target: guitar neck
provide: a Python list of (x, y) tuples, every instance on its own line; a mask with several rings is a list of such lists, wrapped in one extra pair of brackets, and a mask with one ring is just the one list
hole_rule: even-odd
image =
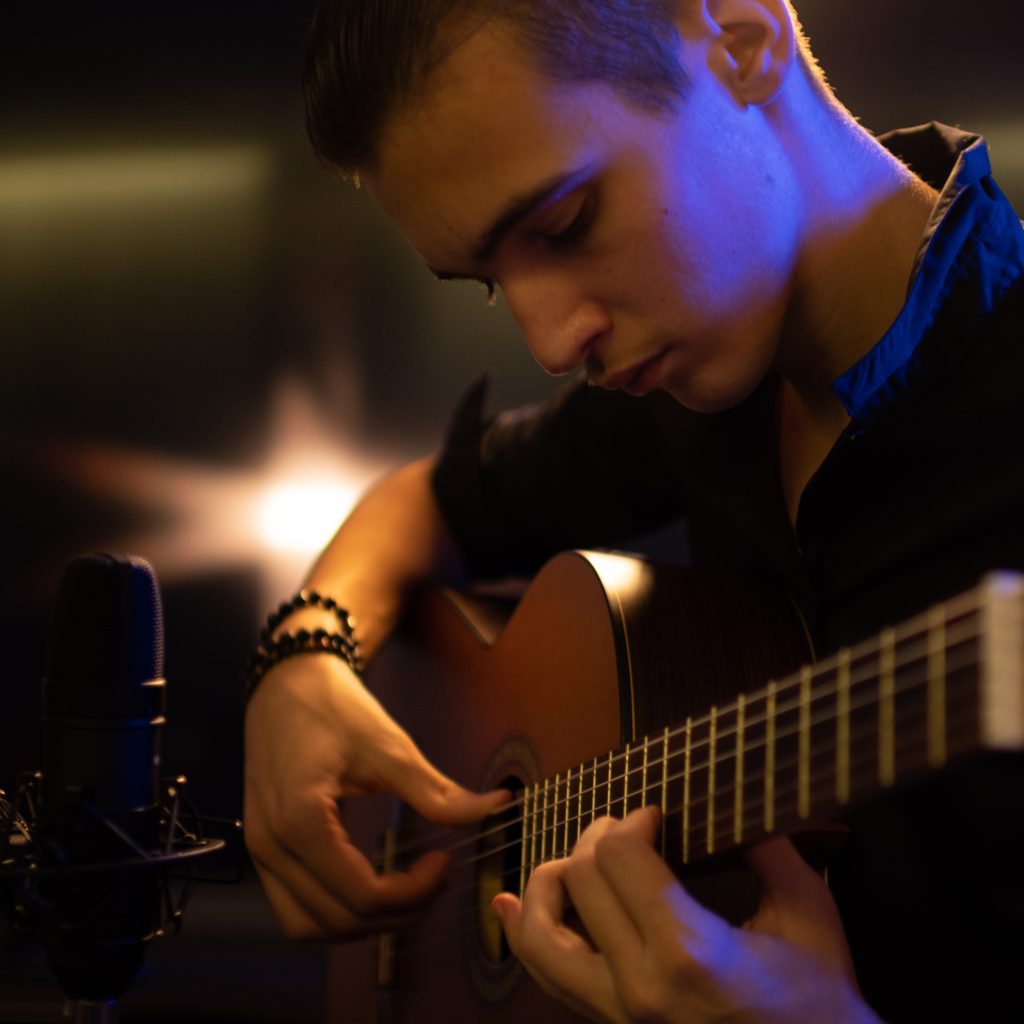
[(1024, 748), (1024, 578), (995, 573), (971, 591), (864, 642), (725, 704), (526, 787), (522, 799), (522, 886), (535, 865), (568, 854), (585, 827), (601, 815), (620, 815), (652, 803), (663, 811), (662, 853), (671, 861), (683, 865), (827, 818), (894, 786), (908, 784), (982, 749)]

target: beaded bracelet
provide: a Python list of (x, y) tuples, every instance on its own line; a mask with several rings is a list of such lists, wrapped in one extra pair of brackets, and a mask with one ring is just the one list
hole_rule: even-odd
[[(358, 641), (354, 633), (355, 619), (333, 599), (311, 590), (302, 590), (269, 615), (249, 664), (243, 691), (247, 702), (262, 678), (271, 667), (291, 656), (306, 653), (328, 653), (340, 657), (358, 676), (362, 673), (363, 665)], [(291, 614), (305, 607), (320, 607), (332, 613), (338, 621), (339, 631), (333, 632), (320, 628), (314, 630), (300, 629), (293, 632), (285, 632), (275, 637), (274, 632)]]
[(315, 590), (303, 589), (288, 600), (281, 603), (277, 610), (270, 614), (260, 636), (261, 642), (271, 641), (272, 634), (284, 620), (294, 613), (306, 607), (320, 607), (332, 613), (338, 620), (341, 632), (354, 640), (355, 619), (332, 598), (323, 596)]

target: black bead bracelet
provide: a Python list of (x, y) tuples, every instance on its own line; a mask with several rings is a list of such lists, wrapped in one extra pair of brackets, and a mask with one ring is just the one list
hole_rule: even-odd
[[(277, 663), (295, 655), (307, 653), (327, 653), (341, 658), (357, 675), (361, 675), (363, 667), (359, 645), (354, 632), (355, 619), (332, 598), (323, 596), (313, 590), (302, 590), (269, 615), (249, 664), (244, 686), (244, 696), (247, 701), (266, 672)], [(305, 607), (320, 607), (332, 613), (338, 622), (339, 630), (334, 632), (321, 628), (313, 630), (301, 629), (291, 632), (284, 632), (274, 636), (275, 631), (289, 616)]]

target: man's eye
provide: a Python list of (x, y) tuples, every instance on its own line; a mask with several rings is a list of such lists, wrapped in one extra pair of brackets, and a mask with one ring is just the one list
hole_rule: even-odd
[(592, 197), (588, 197), (581, 204), (576, 214), (567, 226), (555, 232), (547, 234), (544, 237), (548, 245), (557, 248), (567, 246), (579, 240), (585, 235), (593, 220), (595, 201)]

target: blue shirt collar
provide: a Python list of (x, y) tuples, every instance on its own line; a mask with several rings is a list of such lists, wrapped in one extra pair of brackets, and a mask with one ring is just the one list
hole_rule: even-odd
[(879, 343), (834, 382), (833, 388), (852, 419), (863, 423), (890, 406), (906, 389), (926, 374), (940, 372), (960, 356), (1012, 284), (1024, 274), (1024, 228), (992, 177), (987, 148), (982, 138), (936, 124), (892, 133), (879, 140), (941, 192), (919, 249), (905, 306)]

